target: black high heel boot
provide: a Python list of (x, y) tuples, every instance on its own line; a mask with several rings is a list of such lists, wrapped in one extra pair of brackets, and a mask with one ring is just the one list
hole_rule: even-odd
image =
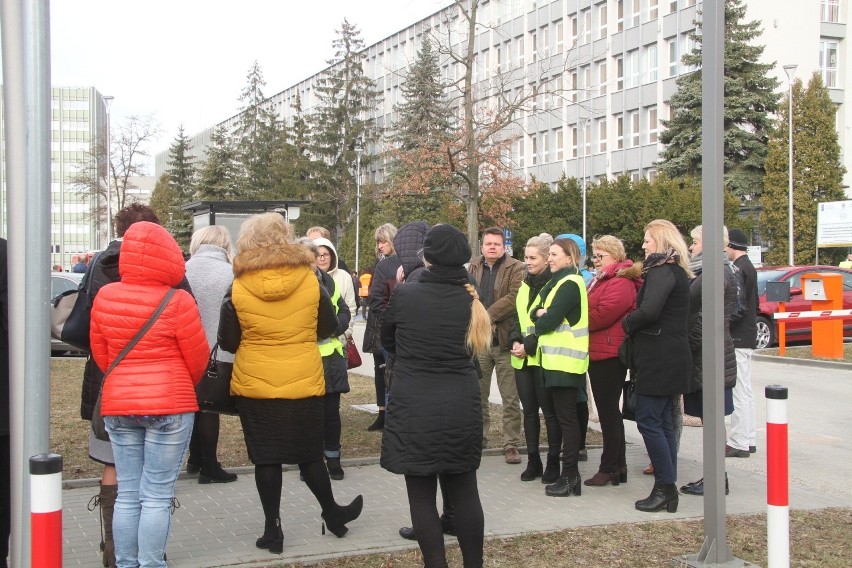
[(619, 471), (619, 482), (622, 483), (626, 483), (627, 481), (627, 474), (628, 474), (626, 466), (621, 466), (620, 470)]
[(582, 484), (579, 474), (572, 478), (563, 473), (563, 475), (559, 477), (555, 484), (549, 485), (546, 488), (546, 495), (562, 497), (571, 495), (572, 493), (576, 496), (580, 496)]
[(657, 512), (664, 508), (670, 513), (676, 513), (679, 502), (679, 495), (675, 484), (655, 484), (653, 489), (648, 498), (635, 502), (635, 509), (645, 512)]
[(521, 475), (521, 481), (532, 481), (541, 476), (543, 472), (543, 467), (541, 459), (538, 453), (528, 454), (528, 463), (525, 470)]
[(322, 513), (322, 517), (325, 522), (325, 524), (332, 533), (339, 538), (344, 537), (348, 531), (346, 524), (356, 519), (360, 516), (363, 506), (363, 497), (360, 495), (349, 504), (345, 506), (336, 505), (334, 509), (330, 511)]
[(546, 466), (542, 475), (541, 482), (545, 484), (552, 484), (558, 480), (560, 469), (560, 462), (559, 455), (553, 455), (548, 453), (547, 458)]
[(270, 553), (281, 554), (283, 551), (283, 533), (280, 522), (280, 518), (276, 518), (271, 521), (268, 519), (265, 523), (265, 529), (264, 533), (256, 542), (256, 547), (263, 549), (269, 549)]

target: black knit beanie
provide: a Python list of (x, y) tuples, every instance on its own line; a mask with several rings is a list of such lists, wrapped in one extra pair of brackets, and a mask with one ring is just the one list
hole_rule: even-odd
[(466, 237), (461, 231), (450, 225), (442, 224), (432, 227), (426, 234), (423, 251), (425, 260), (433, 265), (444, 266), (461, 266), (471, 260), (472, 252)]

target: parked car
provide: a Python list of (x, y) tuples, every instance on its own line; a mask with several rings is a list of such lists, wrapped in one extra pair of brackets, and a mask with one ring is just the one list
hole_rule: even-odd
[[(852, 309), (852, 270), (833, 266), (810, 265), (793, 267), (785, 266), (765, 266), (757, 269), (759, 304), (759, 314), (757, 320), (757, 348), (764, 348), (778, 344), (778, 328), (772, 314), (778, 312), (779, 303), (766, 301), (766, 293), (767, 281), (790, 281), (790, 302), (785, 304), (785, 312), (812, 310), (811, 301), (803, 298), (801, 278), (804, 273), (834, 273), (843, 275), (843, 309)], [(809, 342), (811, 338), (811, 322), (801, 322), (787, 321), (786, 326), (786, 341), (802, 341)], [(852, 337), (852, 321), (844, 320), (844, 337)]]
[[(55, 298), (66, 291), (77, 290), (84, 275), (80, 273), (60, 272), (51, 272), (51, 299)], [(71, 352), (75, 354), (82, 354), (80, 350), (57, 339), (51, 337), (51, 355), (56, 356)]]

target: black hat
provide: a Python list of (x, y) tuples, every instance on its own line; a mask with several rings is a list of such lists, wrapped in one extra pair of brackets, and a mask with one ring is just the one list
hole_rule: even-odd
[(729, 230), (729, 240), (728, 247), (732, 249), (743, 251), (747, 251), (748, 247), (747, 241), (748, 240), (745, 234), (742, 230), (734, 228)]
[(425, 260), (433, 265), (452, 266), (461, 266), (470, 261), (472, 252), (466, 237), (461, 231), (450, 225), (442, 224), (432, 227), (426, 234), (423, 251)]

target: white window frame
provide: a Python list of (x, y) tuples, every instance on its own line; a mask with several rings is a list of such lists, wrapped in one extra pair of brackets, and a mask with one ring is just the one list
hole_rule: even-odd
[(654, 144), (658, 142), (658, 138), (659, 124), (657, 107), (655, 105), (647, 107), (646, 111), (647, 121), (647, 126), (648, 144)]
[(583, 10), (583, 44), (591, 43), (592, 39), (592, 14), (591, 9)]
[(524, 136), (520, 136), (518, 141), (517, 150), (517, 157), (518, 167), (522, 169), (525, 165), (525, 141)]
[(641, 21), (641, 4), (640, 0), (632, 0), (631, 27), (635, 27), (640, 25)]
[(571, 138), (571, 158), (578, 158), (578, 129), (576, 125), (569, 126), (569, 130)]
[(631, 147), (636, 147), (640, 145), (640, 121), (639, 110), (629, 112), (630, 131), (631, 141)]
[(624, 147), (624, 113), (616, 115), (616, 148), (621, 151)]
[(549, 163), (550, 159), (550, 150), (549, 141), (550, 143), (548, 132), (544, 132), (541, 134), (542, 140), (542, 164)]
[(546, 58), (550, 55), (549, 32), (549, 26), (544, 26), (540, 28), (541, 44), (541, 49), (542, 57)]
[(556, 148), (556, 157), (557, 161), (562, 161), (564, 158), (564, 129), (561, 127), (555, 130)]
[(583, 87), (584, 99), (592, 98), (594, 94), (592, 90), (592, 79), (591, 64), (582, 67), (583, 77)]
[(616, 7), (616, 28), (617, 32), (622, 32), (624, 29), (624, 0), (617, 0)]
[(838, 88), (839, 60), (840, 55), (839, 48), (839, 42), (824, 39), (820, 41), (819, 52), (819, 63), (820, 71), (824, 83), (827, 88)]
[(592, 127), (591, 120), (585, 120), (584, 123), (584, 156), (588, 156), (591, 155), (592, 139)]
[(598, 77), (599, 87), (598, 92), (601, 96), (607, 94), (607, 63), (605, 59), (600, 61), (597, 65), (598, 69)]
[(644, 59), (645, 71), (643, 79), (643, 84), (652, 83), (658, 81), (658, 48), (656, 43), (645, 46), (645, 55)]
[(570, 76), (572, 84), (571, 85), (572, 94), (571, 97), (571, 101), (574, 103), (578, 102), (579, 94), (579, 75), (576, 70), (571, 72)]
[(535, 63), (538, 59), (538, 39), (536, 31), (530, 32), (531, 51), (532, 63)]
[(556, 25), (556, 53), (561, 54), (564, 48), (564, 28), (565, 28), (563, 20), (558, 20), (555, 25)]
[(607, 122), (605, 118), (600, 118), (602, 119), (598, 119), (598, 149), (599, 153), (605, 153), (607, 150)]
[(533, 134), (535, 135), (531, 135), (531, 147), (532, 151), (531, 162), (533, 166), (538, 165), (538, 142), (537, 135)]
[(616, 80), (614, 92), (618, 92), (624, 89), (624, 61), (622, 56), (617, 56), (615, 60)]
[(626, 84), (626, 88), (639, 87), (640, 80), (639, 49), (635, 49), (627, 53), (626, 56), (627, 62), (625, 72), (626, 76), (625, 80)]
[(676, 0), (670, 0), (669, 5), (669, 12), (670, 14), (674, 13), (678, 11), (678, 1)]
[(607, 36), (608, 5), (607, 3), (606, 3), (599, 6), (598, 15), (598, 39), (605, 39)]
[(648, 0), (648, 13), (647, 17), (648, 21), (652, 21), (657, 19), (659, 13), (658, 4), (659, 0)]
[(679, 59), (679, 54), (678, 49), (679, 45), (677, 37), (675, 37), (670, 39), (666, 40), (668, 60), (668, 77), (675, 77), (678, 75)]
[(827, 23), (839, 23), (840, 21), (839, 14), (840, 16), (840, 0), (821, 0), (820, 13), (820, 21)]

